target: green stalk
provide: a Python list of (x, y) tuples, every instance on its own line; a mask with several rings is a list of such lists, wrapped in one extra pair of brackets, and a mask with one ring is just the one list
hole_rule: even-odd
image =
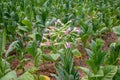
[[(4, 27), (4, 29), (0, 31), (0, 47), (1, 45), (0, 52), (0, 70), (3, 75), (5, 74), (5, 71), (3, 66), (2, 65), (2, 52), (4, 51), (6, 42), (6, 29)], [(1, 74), (0, 78), (2, 76)]]
[(0, 30), (0, 66), (2, 66), (2, 30)]

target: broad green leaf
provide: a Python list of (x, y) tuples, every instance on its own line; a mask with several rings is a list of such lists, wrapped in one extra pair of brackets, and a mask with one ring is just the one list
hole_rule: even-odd
[(119, 37), (120, 35), (120, 26), (117, 26), (113, 28), (114, 33), (116, 33)]
[(88, 57), (91, 57), (93, 53), (91, 50), (86, 48), (85, 50), (86, 50), (88, 55), (90, 56)]
[(102, 78), (102, 80), (113, 80), (113, 78), (115, 75), (117, 71), (117, 66), (107, 65), (109, 66), (105, 66), (103, 69), (104, 75)]
[(52, 61), (56, 61), (60, 56), (60, 54), (43, 54), (42, 57), (43, 60)]
[(2, 43), (2, 52), (5, 48), (6, 40), (6, 29), (3, 30), (3, 35), (2, 40), (3, 38)]
[(89, 80), (88, 77), (85, 76), (86, 77), (84, 77), (80, 80)]
[(2, 59), (2, 66), (5, 72), (6, 73), (11, 70), (10, 67), (10, 65), (6, 60)]
[(4, 52), (6, 41), (6, 29), (2, 29), (4, 30), (0, 30), (0, 47), (1, 45), (0, 50), (0, 54), (3, 50)]
[(10, 71), (12, 72), (7, 73), (5, 76), (0, 79), (1, 80), (18, 80), (17, 77), (17, 75), (15, 71)]
[(96, 77), (94, 78), (99, 77), (103, 77), (104, 75), (103, 70), (100, 69), (97, 73), (98, 74), (95, 74), (91, 77)]
[(35, 67), (32, 67), (26, 70), (32, 74), (38, 73), (37, 72), (39, 69)]
[(0, 30), (0, 47), (1, 45), (0, 50), (0, 56), (2, 52), (2, 39), (3, 41), (2, 36), (3, 38), (2, 34), (2, 30)]
[(6, 60), (2, 59), (0, 67), (0, 75), (1, 73), (0, 77), (2, 77), (11, 70), (10, 67), (10, 65)]
[(88, 77), (90, 77), (94, 76), (94, 74), (90, 72), (91, 71), (87, 68), (78, 66), (75, 68), (80, 69), (86, 73)]
[(107, 27), (103, 27), (100, 31), (102, 33), (106, 32), (107, 31)]
[(37, 53), (37, 46), (36, 42), (29, 42), (26, 48), (26, 52), (30, 54), (35, 58), (35, 57)]
[(16, 28), (15, 26), (9, 25), (8, 24), (7, 29), (8, 31), (12, 33), (14, 33)]
[(56, 78), (56, 80), (59, 80), (59, 77), (55, 74), (51, 74), (51, 76)]
[(77, 57), (81, 57), (81, 54), (79, 50), (77, 49), (73, 49), (72, 51), (73, 55)]
[(61, 49), (57, 51), (59, 52), (58, 53), (62, 54), (64, 50), (65, 49)]
[(114, 80), (120, 80), (120, 67), (118, 67), (117, 73), (115, 75), (113, 79)]
[(26, 72), (17, 79), (19, 80), (35, 80), (33, 75), (28, 72)]
[(31, 38), (34, 40), (36, 40), (36, 36), (35, 35), (37, 34), (34, 33), (27, 36)]
[(18, 41), (15, 41), (11, 43), (7, 51), (6, 52), (5, 56), (7, 57), (11, 51), (13, 51), (18, 43)]
[(28, 32), (28, 28), (27, 30), (26, 26), (18, 26), (18, 30), (22, 30), (23, 31)]
[(22, 23), (26, 26), (27, 26), (30, 31), (32, 27), (32, 24), (29, 20), (25, 18), (26, 19), (22, 20)]

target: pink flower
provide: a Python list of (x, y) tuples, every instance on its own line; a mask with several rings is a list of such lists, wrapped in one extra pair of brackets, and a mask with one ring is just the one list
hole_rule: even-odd
[(45, 41), (46, 46), (50, 46), (50, 41), (48, 39), (46, 43)]
[(70, 48), (71, 46), (70, 42), (66, 42), (66, 48)]
[(39, 46), (42, 47), (42, 42), (40, 42)]
[(76, 33), (80, 34), (80, 29), (78, 27), (74, 27), (73, 31), (78, 32)]
[(51, 36), (52, 36), (52, 33), (49, 32), (48, 35)]
[(65, 33), (67, 35), (68, 35), (70, 31), (66, 30)]
[(42, 38), (43, 40), (45, 38), (43, 33)]
[(71, 29), (69, 27), (65, 32), (66, 36), (67, 35), (70, 33)]

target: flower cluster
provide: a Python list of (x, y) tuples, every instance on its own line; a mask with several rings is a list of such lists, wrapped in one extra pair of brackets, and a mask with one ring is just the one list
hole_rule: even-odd
[[(69, 38), (68, 37), (68, 35), (72, 35), (69, 33), (73, 32), (71, 33), (76, 32), (78, 34), (80, 34), (80, 28), (76, 27), (72, 28), (73, 27), (69, 27), (66, 29), (64, 29), (65, 27), (58, 27), (58, 28), (54, 26), (49, 26), (51, 27), (47, 27), (45, 30), (45, 33), (43, 34), (42, 39), (44, 42), (40, 42), (40, 47), (45, 46), (51, 46), (52, 43), (54, 46), (60, 45), (61, 43), (64, 44), (67, 49), (70, 48), (71, 48), (71, 41), (70, 43), (69, 39), (64, 39), (66, 35), (67, 37), (65, 38)], [(55, 22), (60, 23), (61, 23), (61, 22), (59, 19)], [(60, 30), (64, 30), (63, 31), (59, 31), (59, 29), (60, 28), (64, 28), (62, 29), (60, 29)], [(58, 32), (64, 32), (64, 34), (61, 34)], [(55, 34), (54, 37), (54, 39), (50, 39), (54, 36), (52, 35)], [(49, 35), (49, 39), (48, 37)]]

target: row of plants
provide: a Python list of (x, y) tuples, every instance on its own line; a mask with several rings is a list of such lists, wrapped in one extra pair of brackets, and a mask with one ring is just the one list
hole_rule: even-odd
[[(119, 41), (111, 44), (109, 50), (107, 51), (102, 50), (103, 45), (104, 41), (100, 39), (102, 35), (107, 33), (109, 31), (113, 31), (120, 38), (120, 26), (119, 28), (120, 22), (120, 1), (118, 0), (61, 0), (53, 0), (55, 1), (49, 0), (0, 0), (0, 57), (0, 80), (37, 80), (50, 80), (48, 76), (42, 75), (38, 75), (36, 73), (39, 69), (39, 64), (43, 64), (47, 61), (48, 62), (55, 62), (55, 67), (57, 74), (50, 74), (58, 80), (80, 80), (80, 75), (78, 69), (83, 70), (87, 75), (81, 79), (84, 80), (119, 80), (119, 66), (118, 64), (120, 52), (119, 46), (120, 47)], [(83, 48), (88, 52), (89, 58), (86, 62), (89, 68), (78, 66), (74, 66), (73, 62), (75, 57), (81, 57), (85, 53), (80, 53), (77, 48), (78, 44), (81, 44)], [(24, 72), (21, 76), (17, 78), (16, 69), (11, 71), (9, 62), (16, 58), (21, 62), (20, 67)], [(29, 54), (33, 57), (34, 67), (30, 69), (26, 70), (24, 68), (25, 62), (29, 60), (29, 59), (24, 58), (25, 54)], [(10, 56), (10, 52), (15, 51), (19, 56), (14, 55)], [(92, 37), (94, 39), (89, 44), (88, 39)], [(45, 54), (45, 50), (50, 50), (49, 54)], [(6, 49), (6, 45), (10, 45), (8, 49)], [(60, 57), (60, 61), (58, 60)]]

